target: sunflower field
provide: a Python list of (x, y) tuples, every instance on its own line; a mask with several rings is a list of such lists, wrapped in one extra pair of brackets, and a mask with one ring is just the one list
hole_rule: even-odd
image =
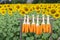
[(33, 33), (22, 33), (22, 40), (49, 40), (50, 36), (51, 37), (53, 38), (50, 40), (58, 40), (58, 39), (60, 36), (60, 4), (0, 4), (0, 40), (20, 40), (20, 30), (21, 24), (20, 26), (21, 22), (19, 19), (24, 17), (24, 15), (29, 15), (31, 18), (31, 15), (34, 15), (32, 14), (37, 15), (38, 14), (41, 18), (43, 14), (48, 15), (50, 15), (50, 18), (53, 18), (55, 20), (53, 21), (50, 20), (52, 25), (52, 34), (46, 33), (42, 33), (41, 35), (37, 35)]

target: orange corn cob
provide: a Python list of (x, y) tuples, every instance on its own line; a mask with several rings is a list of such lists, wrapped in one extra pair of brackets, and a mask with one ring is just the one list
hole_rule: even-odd
[(39, 24), (39, 15), (37, 15), (37, 19), (36, 30), (36, 34), (38, 34), (38, 35), (42, 33), (42, 29)]
[(25, 32), (24, 29), (25, 31), (25, 26), (24, 25), (26, 24), (23, 24), (22, 26), (22, 30), (23, 34)]
[(36, 24), (32, 24), (33, 28), (33, 32), (35, 33), (36, 29)]
[(36, 34), (39, 35), (39, 26), (36, 26)]
[(51, 33), (52, 31), (51, 26), (52, 25), (48, 24), (45, 26), (47, 27), (46, 32)]
[(28, 33), (29, 32), (30, 24), (29, 20), (29, 16), (27, 14), (27, 23), (25, 28), (25, 32)]
[(30, 24), (26, 24), (25, 31), (25, 33), (28, 33), (29, 31)]
[(32, 23), (30, 28), (30, 32), (34, 32), (35, 34), (36, 25), (34, 19), (34, 15), (32, 15), (33, 19), (32, 18)]
[(35, 24), (31, 24), (30, 31), (30, 32), (34, 32), (35, 34), (36, 26)]
[(42, 30), (42, 26), (40, 26), (39, 31), (40, 29), (40, 33), (41, 35), (43, 31)]
[(25, 31), (25, 27), (26, 29), (27, 24), (23, 24), (22, 27), (22, 31), (24, 34)]
[(30, 31), (32, 34), (33, 30), (33, 26), (30, 27)]
[(44, 14), (43, 16), (43, 20), (41, 26), (44, 33), (46, 32), (46, 25), (44, 19)]
[(26, 22), (26, 14), (24, 17), (24, 21), (22, 27), (22, 32), (24, 33), (25, 32)]
[(48, 25), (50, 24), (46, 24), (46, 33), (49, 33), (49, 26)]
[(47, 33), (51, 33), (51, 29), (52, 31), (51, 26), (49, 20), (49, 15), (47, 15), (47, 19), (46, 30)]
[(37, 35), (42, 34), (42, 27), (38, 25), (36, 27), (36, 33)]
[(41, 24), (42, 30), (45, 34), (46, 31), (46, 25), (45, 24)]

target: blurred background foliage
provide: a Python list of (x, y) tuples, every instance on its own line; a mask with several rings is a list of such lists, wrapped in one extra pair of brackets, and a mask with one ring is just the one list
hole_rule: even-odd
[[(10, 3), (8, 4), (15, 3), (13, 4), (18, 3), (27, 3), (28, 0), (0, 0), (0, 3)], [(32, 3), (60, 3), (60, 0), (34, 0), (32, 1), (30, 2)], [(29, 1), (30, 1), (31, 0), (29, 0)]]

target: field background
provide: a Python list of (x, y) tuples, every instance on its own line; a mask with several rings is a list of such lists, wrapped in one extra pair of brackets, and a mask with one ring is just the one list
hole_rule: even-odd
[[(20, 4), (27, 3), (28, 0), (0, 0), (0, 4), (1, 3), (13, 4), (22, 3)], [(36, 3), (34, 4), (39, 3), (60, 3), (60, 0), (31, 0), (33, 1), (29, 0), (31, 4), (32, 3)], [(29, 3), (29, 2), (28, 1), (28, 3)]]
[[(19, 20), (17, 20), (24, 17), (24, 15), (28, 15), (31, 17), (29, 18), (33, 18), (30, 16), (34, 14), (36, 18), (37, 13), (38, 14), (39, 14), (41, 18), (42, 16), (42, 14), (49, 15), (51, 16), (49, 17), (55, 19), (56, 20), (52, 22), (50, 19), (50, 21), (52, 25), (52, 31), (53, 31), (51, 35), (48, 33), (44, 33), (40, 35), (36, 35), (35, 33), (22, 33), (22, 40), (35, 40), (35, 38), (38, 40), (49, 40), (50, 37), (52, 37), (52, 40), (57, 40), (60, 36), (60, 4), (23, 4), (25, 5), (21, 4), (0, 4), (0, 40), (20, 40), (20, 29), (21, 25), (20, 25), (23, 21), (22, 22)], [(28, 5), (28, 6), (27, 7), (27, 5)], [(40, 21), (40, 23), (41, 23), (41, 22)]]
[[(23, 23), (23, 20), (22, 22), (19, 20), (17, 20), (24, 17), (24, 15), (28, 15), (31, 17), (29, 18), (33, 18), (30, 16), (34, 14), (36, 18), (37, 14), (39, 14), (41, 19), (43, 13), (44, 14), (46, 15), (44, 16), (49, 15), (51, 16), (49, 17), (55, 19), (53, 20), (55, 21), (51, 20), (50, 21), (52, 25), (52, 34), (46, 33), (42, 33), (41, 35), (37, 35), (34, 33), (22, 33), (22, 40), (50, 40), (48, 39), (53, 40), (58, 40), (60, 37), (60, 0), (34, 0), (30, 2), (27, 2), (27, 0), (0, 0), (0, 40), (20, 40), (20, 38), (21, 34), (20, 36), (21, 28), (20, 30), (21, 25), (19, 25)], [(41, 20), (40, 23), (41, 25)], [(32, 4), (29, 4), (30, 3)], [(28, 5), (28, 6), (27, 7), (27, 5)]]

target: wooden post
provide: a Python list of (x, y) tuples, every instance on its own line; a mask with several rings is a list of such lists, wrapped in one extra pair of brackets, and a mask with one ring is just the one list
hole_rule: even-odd
[[(22, 23), (24, 22), (21, 22), (25, 19), (23, 18), (21, 18), (17, 20), (20, 20), (21, 24), (20, 22), (20, 40), (22, 40)], [(50, 18), (50, 20), (54, 20), (56, 19)], [(50, 40), (52, 40), (51, 36), (49, 39)], [(31, 20), (33, 18), (30, 18), (30, 22)], [(42, 20), (40, 17), (39, 20)], [(36, 37), (35, 40), (37, 40)], [(45, 20), (47, 19), (46, 17)], [(36, 18), (35, 19), (36, 21)]]
[(20, 40), (22, 40), (22, 21), (24, 20), (20, 19), (20, 23), (21, 21), (20, 26)]

